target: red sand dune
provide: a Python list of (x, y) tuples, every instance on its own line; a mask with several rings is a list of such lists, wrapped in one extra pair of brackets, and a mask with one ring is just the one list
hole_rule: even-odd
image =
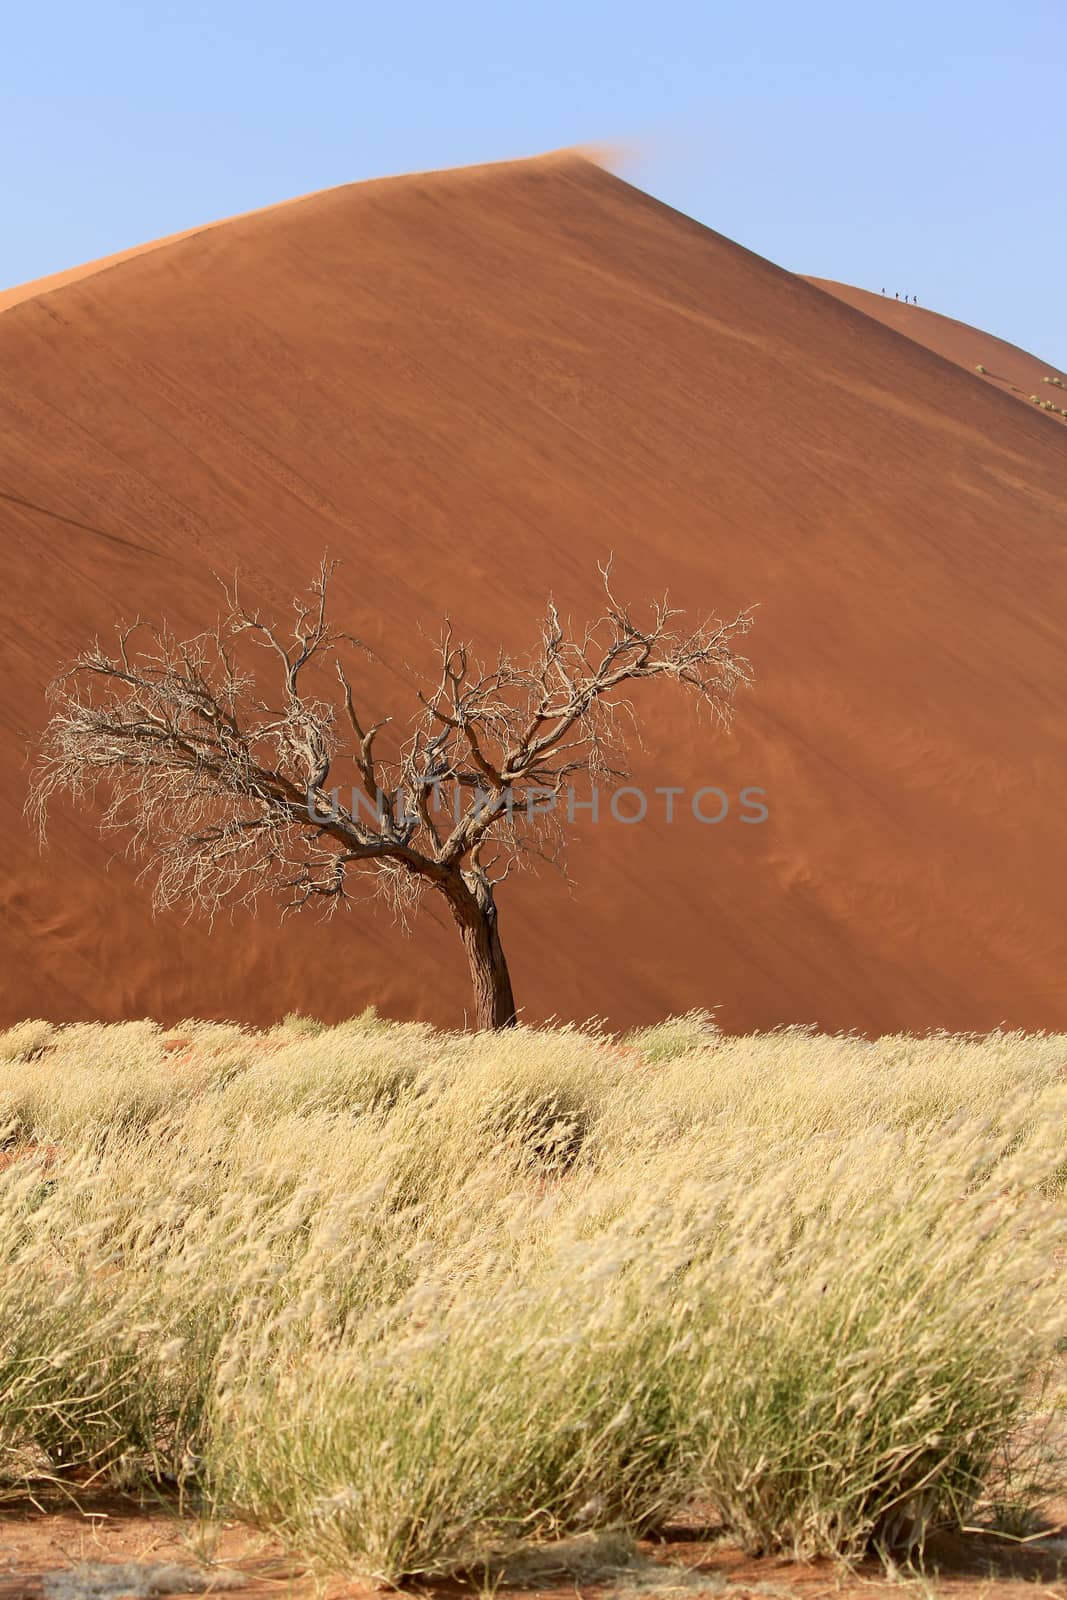
[(243, 568), (258, 599), (280, 611), (326, 547), (345, 560), (336, 591), (349, 626), (376, 644), (398, 675), (444, 610), (484, 647), (530, 641), (547, 591), (578, 618), (597, 603), (596, 559), (614, 550), (618, 591), (635, 598), (664, 588), (695, 609), (761, 605), (750, 649), (760, 675), (729, 738), (710, 736), (682, 702), (655, 703), (636, 782), (767, 789), (768, 823), (585, 825), (570, 855), (573, 892), (549, 872), (508, 881), (500, 910), (519, 1000), (529, 1017), (603, 1015), (619, 1025), (717, 1002), (730, 1030), (800, 1021), (861, 1030), (1067, 1026), (1063, 694), (1067, 430), (900, 332), (732, 243), (574, 156), (343, 187), (184, 236), (10, 305), (0, 316), (0, 521), (7, 578), (1, 599), (6, 668), (0, 683), (3, 1018), (223, 1015), (262, 1022), (294, 1008), (336, 1019), (374, 1000), (386, 1013), (461, 1022), (468, 984), (459, 939), (434, 914), (408, 938), (370, 907), (330, 923), (241, 919), (215, 929), (149, 913), (148, 892), (97, 837), (92, 815), (56, 816), (50, 852), (40, 858), (22, 820), (26, 740), (45, 720), (42, 687), (59, 662), (120, 613), (162, 614), (191, 632), (217, 609), (210, 571)]
[[(810, 277), (812, 283), (977, 375), (989, 384), (1032, 404), (1031, 396), (1051, 401), (1058, 407), (1067, 407), (1067, 391), (1043, 383), (1047, 376), (1067, 384), (1067, 374), (1017, 346), (934, 311), (866, 290)], [(979, 366), (986, 368), (983, 374), (976, 373)], [(1062, 417), (1050, 418), (1063, 425)]]

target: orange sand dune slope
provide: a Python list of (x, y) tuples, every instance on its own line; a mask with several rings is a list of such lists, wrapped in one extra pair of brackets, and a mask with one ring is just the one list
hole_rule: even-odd
[(987, 383), (1032, 404), (1031, 396), (1051, 401), (1058, 407), (1067, 406), (1067, 392), (1044, 382), (1052, 377), (1067, 385), (1067, 375), (1019, 347), (935, 311), (847, 285), (813, 278), (807, 280), (975, 374)]
[(280, 610), (326, 548), (344, 560), (336, 595), (348, 626), (375, 644), (392, 671), (388, 710), (403, 712), (403, 674), (444, 610), (486, 649), (530, 641), (547, 592), (578, 618), (597, 603), (596, 559), (615, 552), (617, 589), (632, 597), (669, 589), (693, 609), (761, 606), (750, 649), (761, 675), (730, 737), (713, 737), (679, 700), (658, 700), (634, 779), (647, 787), (764, 787), (770, 820), (700, 825), (682, 800), (670, 824), (659, 796), (640, 825), (583, 821), (569, 859), (573, 888), (550, 873), (508, 879), (500, 910), (520, 1002), (530, 1018), (604, 1016), (619, 1025), (712, 1004), (731, 1030), (799, 1021), (869, 1030), (1067, 1025), (1064, 783), (1067, 431), (889, 328), (572, 156), (345, 187), (196, 233), (15, 304), (0, 315), (0, 513), (4, 558), (0, 795), (6, 855), (0, 936), (4, 1016), (225, 1015), (260, 1021), (296, 1008), (334, 1019), (375, 1001), (387, 1012), (460, 1023), (468, 990), (454, 932), (425, 914), (410, 939), (368, 906), (327, 925), (262, 918), (208, 929), (149, 913), (148, 892), (97, 838), (91, 814), (57, 816), (50, 851), (40, 858), (22, 820), (25, 740), (45, 719), (42, 686), (60, 660), (121, 613), (161, 614), (190, 631), (217, 609), (209, 571), (243, 569), (255, 598)]
[(189, 230), (164, 239), (121, 251), (104, 258), (49, 275), (45, 278), (0, 291), (0, 312), (24, 300), (34, 298), (83, 279), (135, 258), (145, 252), (164, 247), (185, 237), (196, 230)]

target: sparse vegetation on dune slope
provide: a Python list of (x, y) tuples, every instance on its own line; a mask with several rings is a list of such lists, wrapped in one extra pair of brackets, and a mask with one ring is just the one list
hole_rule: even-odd
[(26, 1022), (0, 1039), (0, 1466), (9, 1484), (60, 1473), (97, 1481), (172, 1480), (278, 1532), (315, 1562), (388, 1579), (469, 1565), (517, 1543), (594, 1527), (650, 1527), (694, 1496), (709, 1501), (749, 1550), (913, 1550), (931, 1527), (997, 1511), (1022, 1527), (1052, 1466), (1055, 1361), (1067, 1330), (1056, 1255), (1063, 1242), (1067, 1037), (834, 1039), (799, 1030), (737, 1040), (696, 1014), (622, 1039), (571, 1028), (461, 1037), (365, 1016), (331, 1029), (295, 1017), (265, 1035), (213, 1024), (53, 1027)]

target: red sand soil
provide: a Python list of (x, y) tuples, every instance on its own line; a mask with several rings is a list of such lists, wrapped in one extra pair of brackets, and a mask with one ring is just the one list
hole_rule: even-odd
[[(16, 1502), (0, 1506), (0, 1600), (46, 1600), (60, 1574), (92, 1564), (96, 1587), (85, 1586), (84, 1593), (117, 1597), (117, 1587), (107, 1584), (108, 1570), (123, 1568), (125, 1578), (158, 1576), (162, 1565), (185, 1569), (195, 1582), (208, 1578), (207, 1593), (235, 1593), (243, 1600), (360, 1600), (376, 1591), (360, 1582), (322, 1575), (315, 1581), (271, 1539), (234, 1523), (206, 1525), (160, 1501), (152, 1508), (118, 1496), (81, 1497), (77, 1504)], [(572, 1600), (575, 1595), (615, 1600), (699, 1599), (701, 1595), (778, 1596), (782, 1600), (879, 1600), (901, 1592), (901, 1580), (887, 1580), (873, 1559), (852, 1572), (829, 1562), (801, 1564), (785, 1559), (746, 1557), (736, 1546), (678, 1522), (659, 1543), (643, 1542), (630, 1569), (598, 1572), (590, 1561), (587, 1575), (505, 1583), (496, 1591), (530, 1600)], [(985, 1536), (931, 1539), (926, 1550), (924, 1575), (911, 1574), (919, 1593), (973, 1600), (1024, 1600), (1035, 1595), (1067, 1598), (1067, 1530), (1054, 1520), (1036, 1543), (1015, 1545)], [(461, 1600), (487, 1591), (476, 1581), (413, 1584), (409, 1591), (433, 1600)], [(165, 1592), (188, 1593), (191, 1587), (168, 1587)]]
[(739, 247), (574, 155), (348, 186), (192, 233), (11, 304), (0, 316), (0, 527), (3, 543), (0, 813), (6, 865), (0, 892), (0, 1019), (217, 1015), (261, 1023), (294, 1009), (336, 1020), (374, 1001), (384, 1013), (460, 1024), (468, 988), (460, 942), (435, 912), (408, 938), (369, 906), (327, 925), (263, 917), (215, 927), (150, 916), (148, 893), (86, 815), (57, 814), (44, 858), (23, 823), (26, 742), (45, 722), (43, 686), (59, 663), (120, 614), (161, 615), (191, 633), (217, 612), (210, 571), (247, 573), (249, 596), (280, 612), (326, 548), (345, 561), (336, 581), (340, 615), (387, 660), (372, 709), (404, 714), (403, 665), (420, 660), (444, 610), (487, 650), (530, 642), (547, 592), (578, 619), (597, 605), (596, 560), (614, 551), (617, 591), (635, 599), (664, 589), (695, 610), (760, 606), (750, 650), (760, 674), (730, 737), (713, 736), (680, 700), (656, 698), (634, 777), (642, 785), (765, 787), (771, 820), (761, 826), (662, 821), (662, 796), (643, 825), (583, 824), (570, 855), (573, 890), (549, 872), (508, 880), (500, 917), (527, 1017), (602, 1015), (619, 1026), (716, 1003), (730, 1031), (799, 1021), (866, 1030), (1066, 1026), (1064, 755), (1067, 429), (873, 317)]
[[(926, 308), (858, 288), (818, 279), (806, 280), (969, 371), (984, 382), (1016, 396), (1031, 406), (1031, 395), (1067, 408), (1067, 390), (1043, 383), (1047, 376), (1067, 384), (1067, 374), (1014, 345)], [(1064, 425), (1061, 416), (1049, 419)], [(986, 368), (984, 374), (976, 373), (979, 366)]]

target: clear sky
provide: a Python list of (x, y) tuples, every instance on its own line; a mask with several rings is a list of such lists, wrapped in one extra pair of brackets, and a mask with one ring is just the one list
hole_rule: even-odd
[(618, 142), (631, 152), (615, 169), (662, 199), (788, 268), (874, 288), (918, 293), (920, 302), (1006, 337), (1061, 367), (1067, 366), (1067, 0), (909, 0), (880, 4), (875, 0), (610, 0), (408, 0), (209, 0), (58, 0), (49, 6), (11, 5), (0, 29), (0, 288), (210, 220), (359, 178), (531, 154), (575, 142)]

